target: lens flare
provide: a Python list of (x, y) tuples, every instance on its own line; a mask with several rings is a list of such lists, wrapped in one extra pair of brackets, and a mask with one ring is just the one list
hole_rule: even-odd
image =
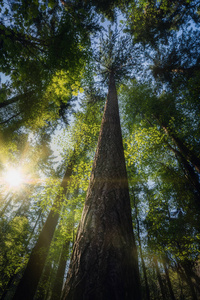
[(15, 169), (11, 169), (7, 171), (5, 175), (5, 179), (6, 183), (10, 185), (12, 187), (17, 187), (21, 185), (23, 181), (23, 177), (20, 171)]

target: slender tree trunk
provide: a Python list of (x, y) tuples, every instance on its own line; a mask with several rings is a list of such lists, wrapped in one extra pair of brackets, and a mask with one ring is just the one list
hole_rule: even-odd
[[(8, 200), (6, 201), (8, 202), (4, 201), (6, 202), (3, 208), (0, 212), (0, 217), (1, 219), (4, 214), (7, 208), (10, 204), (13, 199), (13, 196), (10, 196)], [(9, 194), (8, 196), (5, 197), (8, 198)]]
[(69, 253), (70, 240), (66, 240), (66, 241), (63, 246), (61, 254), (58, 268), (56, 274), (55, 280), (51, 297), (51, 300), (60, 300), (62, 292), (63, 284), (64, 280), (64, 276), (66, 267), (67, 260)]
[(168, 268), (164, 259), (163, 260), (163, 264), (165, 272), (167, 282), (170, 294), (172, 300), (176, 300), (172, 287), (171, 281), (170, 279), (169, 272)]
[[(55, 280), (52, 291), (51, 300), (60, 300), (62, 292), (64, 279), (65, 272), (67, 261), (67, 260), (69, 257), (69, 251), (71, 239), (70, 238), (74, 229), (74, 224), (75, 210), (76, 206), (74, 205), (71, 209), (71, 214), (70, 223), (71, 224), (67, 223), (67, 235), (68, 237), (65, 242), (63, 246), (61, 254), (58, 268), (56, 274)], [(78, 191), (76, 194), (77, 197), (78, 193)]]
[(200, 175), (200, 158), (181, 141), (181, 139), (168, 129), (166, 125), (161, 122), (157, 116), (153, 115), (154, 118), (163, 129), (168, 136), (170, 137), (177, 147), (182, 155), (183, 156), (187, 159)]
[(43, 300), (45, 299), (48, 292), (50, 281), (51, 276), (52, 272), (52, 264), (53, 263), (49, 262), (47, 263), (46, 264), (44, 270), (42, 274), (41, 279), (39, 282), (39, 283), (36, 295), (34, 298), (34, 299), (39, 300)]
[(33, 228), (32, 229), (32, 230), (26, 243), (26, 252), (28, 251), (28, 247), (31, 240), (32, 239), (35, 232), (35, 230), (38, 225), (42, 215), (42, 209), (41, 209), (37, 212), (39, 212), (38, 216)]
[[(39, 236), (35, 246), (32, 251), (27, 265), (25, 271), (19, 284), (16, 291), (14, 298), (15, 300), (19, 299), (20, 300), (24, 299), (29, 300), (33, 299), (43, 270), (53, 236), (59, 217), (59, 213), (63, 202), (63, 198), (58, 195), (54, 203), (46, 221)], [(63, 195), (65, 195), (68, 186), (70, 175), (71, 177), (73, 167), (74, 159), (74, 153), (72, 158), (67, 168), (66, 172), (62, 181), (61, 186), (63, 189)]]
[(192, 295), (193, 299), (196, 299), (194, 300), (198, 299), (197, 294), (195, 288), (195, 284), (192, 279), (193, 275), (192, 277), (191, 266), (186, 263), (183, 263), (182, 266), (183, 270), (184, 269), (186, 277), (187, 282), (190, 287), (190, 288)]
[[(23, 273), (23, 269), (19, 269), (21, 270), (19, 271), (15, 274), (15, 271), (13, 271), (13, 275), (10, 277), (9, 281), (6, 286), (7, 287), (3, 288), (3, 293), (0, 299), (3, 300), (3, 299), (7, 299), (10, 297), (6, 295), (9, 294), (11, 289), (15, 291), (16, 289), (16, 287), (20, 280), (21, 274)], [(33, 237), (36, 226), (37, 226), (42, 213), (42, 210), (40, 210), (38, 217), (32, 230), (30, 234), (29, 238), (25, 243), (25, 247), (24, 256), (28, 253), (28, 249), (29, 243), (32, 238)], [(7, 274), (4, 272), (8, 264), (8, 260), (5, 264), (4, 262), (4, 269), (1, 271), (0, 276), (5, 276), (1, 274)], [(11, 293), (14, 294), (14, 293), (15, 292)]]
[(169, 144), (167, 143), (168, 148), (176, 155), (176, 157), (182, 165), (184, 169), (185, 175), (187, 179), (193, 187), (197, 192), (199, 196), (198, 197), (198, 201), (200, 198), (200, 184), (198, 175), (195, 172), (193, 168), (190, 164), (182, 154), (181, 152), (175, 149)]
[(157, 275), (155, 265), (156, 264), (152, 263), (152, 274), (150, 276), (151, 281), (150, 283), (151, 289), (152, 299), (156, 300), (159, 299), (160, 295), (160, 292), (158, 288), (157, 281)]
[(183, 277), (181, 273), (180, 275), (179, 268), (178, 264), (176, 264), (176, 270), (178, 277), (180, 291), (179, 296), (179, 300), (185, 300), (185, 296), (183, 288)]
[[(187, 179), (196, 191), (198, 195), (199, 196), (195, 195), (199, 203), (200, 195), (200, 186), (199, 177), (195, 170), (199, 172), (200, 160), (192, 152), (190, 156), (188, 153), (189, 151), (187, 148), (175, 135), (171, 134), (170, 133), (166, 126), (163, 125), (155, 115), (154, 118), (158, 123), (164, 130), (169, 137), (173, 140), (176, 146), (179, 150), (178, 150), (173, 147), (167, 142), (166, 143), (167, 147), (174, 153), (176, 157), (182, 165), (184, 169), (185, 175)], [(153, 126), (149, 119), (145, 120), (151, 125), (149, 126)], [(193, 157), (193, 159), (189, 158)]]
[(194, 167), (199, 174), (200, 174), (200, 159), (192, 152), (194, 151), (189, 150), (187, 146), (174, 134), (170, 132), (166, 126), (162, 125), (162, 127), (168, 136), (173, 140), (175, 144), (178, 148), (179, 150), (182, 154)]
[(125, 162), (123, 148), (116, 90), (114, 76), (111, 71), (109, 86), (109, 90), (96, 152), (91, 177), (81, 221), (79, 226), (63, 295), (61, 299), (70, 300), (140, 300), (140, 285), (137, 255), (137, 251), (134, 239), (131, 216), (131, 211)]
[[(194, 285), (190, 276), (190, 274), (188, 274), (188, 272), (187, 268), (183, 267), (183, 269), (182, 269), (182, 266), (180, 266), (180, 263), (178, 269), (179, 272), (184, 278), (190, 290), (192, 299), (194, 300), (198, 300), (195, 290)], [(184, 271), (182, 270), (185, 269), (184, 270)]]
[(194, 283), (195, 287), (199, 294), (200, 294), (200, 279), (198, 275), (192, 270), (190, 270), (190, 276), (196, 281)]
[(66, 267), (67, 260), (69, 256), (70, 239), (67, 239), (64, 244), (63, 247), (61, 254), (58, 268), (56, 274), (55, 280), (51, 297), (51, 300), (60, 300), (62, 292), (63, 284), (64, 280), (64, 276)]
[(154, 262), (156, 270), (156, 274), (157, 274), (158, 281), (160, 288), (163, 300), (167, 300), (166, 295), (165, 289), (163, 283), (160, 272), (157, 260), (155, 257)]
[(134, 204), (136, 215), (137, 231), (139, 247), (139, 251), (141, 259), (143, 273), (144, 277), (145, 285), (145, 298), (146, 300), (150, 300), (150, 290), (147, 277), (147, 270), (145, 264), (144, 258), (143, 256), (141, 240), (140, 235), (140, 223), (138, 217), (138, 212), (136, 203), (135, 199), (135, 195), (134, 198)]

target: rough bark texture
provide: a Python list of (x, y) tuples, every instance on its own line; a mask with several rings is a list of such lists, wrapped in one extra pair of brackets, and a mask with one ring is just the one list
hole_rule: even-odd
[[(40, 234), (36, 244), (31, 253), (29, 260), (22, 278), (17, 288), (14, 298), (14, 300), (20, 300), (24, 299), (29, 300), (33, 299), (34, 296), (37, 289), (38, 284), (43, 271), (50, 246), (56, 226), (58, 222), (59, 216), (59, 212), (62, 206), (63, 199), (58, 196), (55, 201), (46, 221)], [(60, 186), (64, 188), (63, 193), (65, 195), (69, 180), (72, 173), (73, 159), (69, 164), (62, 182)], [(53, 210), (56, 209), (56, 212)]]
[(131, 211), (126, 170), (123, 149), (117, 97), (114, 76), (111, 72), (110, 79), (109, 90), (106, 104), (92, 172), (81, 221), (79, 226), (63, 295), (61, 299), (70, 300), (123, 300), (140, 299), (140, 284), (137, 257), (137, 252), (134, 240), (131, 216)]

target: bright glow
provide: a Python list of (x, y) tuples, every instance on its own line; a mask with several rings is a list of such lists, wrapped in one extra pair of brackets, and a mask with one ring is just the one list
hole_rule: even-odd
[(23, 177), (20, 171), (15, 169), (11, 169), (7, 171), (5, 175), (5, 181), (12, 187), (18, 187), (23, 181)]

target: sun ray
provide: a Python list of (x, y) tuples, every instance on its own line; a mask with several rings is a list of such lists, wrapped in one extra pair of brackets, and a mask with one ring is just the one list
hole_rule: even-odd
[(23, 183), (24, 179), (21, 171), (17, 169), (9, 169), (6, 171), (5, 178), (5, 182), (11, 187), (18, 187)]

